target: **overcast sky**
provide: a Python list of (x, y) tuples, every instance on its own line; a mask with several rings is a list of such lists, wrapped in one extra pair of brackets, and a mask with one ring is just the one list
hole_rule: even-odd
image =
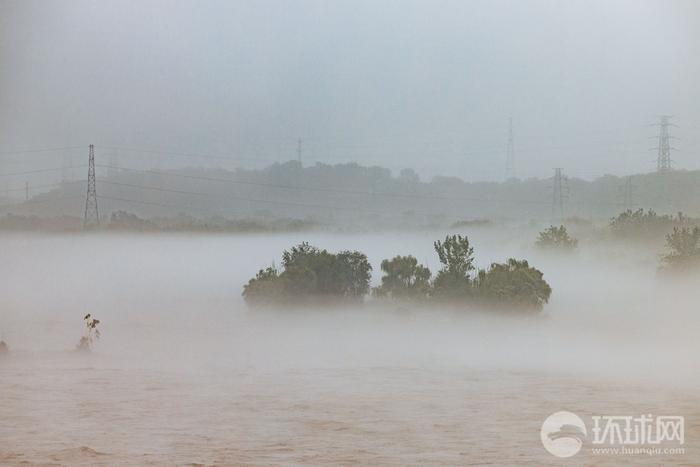
[[(0, 0), (0, 147), (2, 172), (60, 166), (68, 150), (43, 153), (7, 154), (17, 150), (97, 145), (99, 158), (116, 152), (122, 165), (154, 164), (154, 154), (134, 150), (226, 156), (232, 160), (161, 155), (160, 166), (190, 165), (257, 166), (296, 157), (296, 138), (302, 137), (304, 163), (354, 161), (397, 169), (413, 166), (424, 178), (438, 174), (455, 175), (470, 180), (500, 180), (504, 175), (508, 117), (513, 117), (518, 177), (548, 177), (556, 165), (571, 175), (589, 179), (600, 175), (645, 172), (654, 168), (654, 122), (659, 114), (674, 114), (679, 152), (674, 155), (677, 167), (700, 169), (700, 2), (662, 0), (538, 1), (356, 1), (56, 1)], [(88, 153), (81, 148), (70, 153), (82, 160)]]

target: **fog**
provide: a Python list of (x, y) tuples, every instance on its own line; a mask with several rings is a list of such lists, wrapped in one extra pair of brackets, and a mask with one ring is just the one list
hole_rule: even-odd
[[(350, 162), (400, 169), (412, 166), (422, 177), (451, 174), (470, 181), (503, 179), (509, 117), (513, 117), (516, 148), (516, 172), (519, 177), (550, 177), (552, 167), (564, 167), (570, 175), (589, 179), (608, 173), (623, 175), (652, 169), (654, 124), (660, 114), (673, 114), (680, 151), (674, 154), (677, 167), (698, 169), (700, 115), (697, 83), (700, 79), (700, 7), (693, 0), (543, 1), (338, 1), (204, 1), (4, 1), (0, 3), (0, 141), (2, 152), (79, 146), (63, 151), (14, 155), (3, 160), (9, 172), (61, 166), (67, 156), (73, 165), (84, 165), (86, 144), (97, 144), (99, 157), (139, 168), (192, 166), (255, 167), (297, 158), (297, 138), (302, 138), (305, 164)], [(23, 188), (22, 178), (10, 187)]]
[[(700, 459), (699, 278), (700, 262), (700, 3), (692, 0), (439, 0), (214, 0), (197, 2), (181, 0), (0, 0), (0, 465), (378, 465), (561, 465), (562, 444), (577, 448), (570, 465), (695, 465)], [(647, 417), (676, 417), (675, 431), (656, 441), (597, 443), (596, 416)], [(661, 452), (620, 453), (628, 445)], [(549, 420), (560, 411), (571, 412), (575, 420)]]
[[(655, 272), (656, 256), (645, 249), (602, 246), (581, 251), (573, 260), (541, 256), (513, 229), (498, 234), (489, 229), (470, 233), (481, 266), (506, 256), (527, 256), (541, 268), (555, 293), (543, 314), (522, 317), (427, 307), (408, 308), (395, 306), (267, 310), (248, 310), (240, 296), (242, 284), (260, 268), (279, 259), (281, 250), (304, 239), (329, 249), (356, 248), (366, 251), (376, 270), (383, 256), (412, 253), (434, 268), (432, 241), (444, 232), (358, 235), (290, 234), (271, 236), (38, 236), (4, 236), (1, 321), (3, 339), (12, 344), (12, 357), (3, 359), (2, 393), (38, 401), (35, 409), (2, 403), (5, 439), (19, 439), (25, 430), (21, 417), (38, 417), (45, 429), (25, 455), (34, 462), (47, 456), (66, 462), (94, 462), (100, 456), (89, 450), (59, 450), (55, 443), (90, 447), (115, 462), (131, 457), (79, 420), (105, 421), (133, 449), (143, 449), (155, 462), (217, 461), (200, 451), (199, 435), (235, 443), (236, 452), (225, 451), (220, 461), (238, 462), (261, 449), (273, 462), (300, 462), (302, 437), (285, 435), (284, 423), (300, 423), (293, 411), (300, 410), (308, 417), (325, 420), (321, 407), (333, 414), (327, 421), (352, 428), (354, 416), (341, 414), (353, 407), (393, 411), (375, 426), (390, 429), (397, 417), (411, 417), (408, 425), (421, 434), (420, 417), (447, 417), (454, 397), (467, 395), (485, 406), (478, 419), (502, 416), (501, 411), (527, 411), (532, 421), (513, 416), (514, 423), (534, 423), (558, 407), (575, 407), (588, 412), (600, 406), (644, 411), (657, 406), (683, 408), (687, 417), (693, 416), (687, 405), (697, 391), (698, 317), (695, 306), (700, 292), (688, 285), (664, 285)], [(82, 316), (89, 312), (100, 319), (103, 335), (89, 356), (72, 352), (82, 333)], [(175, 427), (190, 434), (191, 446), (169, 445), (159, 452), (158, 443), (172, 443), (172, 437), (155, 426), (176, 413)], [(216, 420), (216, 407), (261, 433), (218, 432), (234, 419)], [(337, 460), (326, 443), (349, 442), (345, 436), (337, 440), (323, 429), (315, 445), (326, 453), (311, 463)], [(56, 421), (49, 422), (42, 409), (61, 417), (80, 437), (71, 442)], [(273, 439), (285, 444), (290, 451), (267, 451), (257, 444)], [(407, 439), (387, 433), (380, 438), (403, 446)], [(437, 404), (433, 416), (411, 404)], [(392, 403), (384, 399), (396, 391), (410, 393)], [(547, 407), (534, 408), (532, 397), (549, 400)], [(85, 404), (106, 404), (95, 412), (79, 409)], [(353, 443), (369, 448), (374, 442), (360, 436)], [(341, 450), (345, 454), (370, 461), (373, 457)], [(527, 454), (541, 462), (549, 461), (537, 451)], [(150, 423), (141, 418), (157, 408)], [(248, 420), (256, 406), (261, 418)], [(208, 421), (202, 426), (193, 410)], [(4, 445), (10, 454), (19, 446)], [(435, 462), (433, 453), (422, 460)], [(502, 432), (519, 437), (500, 425)]]

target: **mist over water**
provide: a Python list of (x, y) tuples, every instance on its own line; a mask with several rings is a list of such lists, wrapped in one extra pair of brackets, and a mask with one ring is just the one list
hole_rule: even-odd
[[(13, 356), (0, 360), (1, 393), (23, 404), (2, 403), (3, 456), (16, 452), (11, 443), (32, 428), (26, 417), (40, 421), (44, 430), (31, 451), (11, 460), (136, 463), (130, 452), (118, 450), (110, 440), (116, 431), (126, 444), (155, 462), (217, 462), (202, 451), (204, 445), (219, 453), (218, 462), (259, 462), (328, 464), (348, 456), (369, 462), (405, 464), (411, 442), (403, 432), (389, 433), (399, 423), (421, 439), (434, 435), (452, 455), (443, 459), (428, 448), (416, 462), (454, 464), (463, 450), (450, 451), (449, 443), (459, 434), (484, 448), (488, 443), (466, 428), (472, 419), (459, 412), (462, 405), (485, 410), (469, 416), (487, 424), (511, 411), (512, 428), (497, 427), (514, 444), (522, 443), (531, 462), (550, 462), (539, 446), (519, 437), (553, 411), (577, 406), (584, 413), (605, 407), (636, 412), (678, 409), (696, 421), (697, 363), (699, 320), (695, 307), (700, 291), (684, 285), (667, 286), (655, 276), (656, 254), (646, 249), (603, 245), (563, 258), (538, 254), (521, 230), (477, 229), (470, 233), (479, 267), (509, 256), (526, 257), (542, 271), (555, 292), (543, 313), (527, 316), (388, 305), (267, 311), (247, 309), (241, 297), (242, 284), (260, 268), (280, 260), (280, 251), (303, 240), (332, 251), (348, 248), (367, 252), (378, 281), (380, 260), (398, 254), (412, 254), (437, 271), (432, 242), (445, 232), (346, 235), (319, 233), (242, 236), (137, 235), (57, 236), (4, 236), (0, 328)], [(82, 333), (82, 316), (89, 312), (101, 320), (102, 336), (89, 356), (72, 352)], [(300, 458), (305, 437), (315, 433), (322, 454), (316, 460)], [(396, 445), (397, 452), (383, 451), (376, 446), (377, 438)], [(176, 443), (178, 430), (187, 431), (190, 446)], [(366, 418), (380, 409), (389, 412), (370, 423)], [(419, 421), (431, 420), (436, 426), (425, 432)], [(460, 428), (435, 434), (441, 424)], [(304, 428), (298, 433), (287, 431), (297, 424)], [(106, 432), (96, 428), (103, 422), (110, 426)], [(380, 433), (366, 437), (370, 426)]]

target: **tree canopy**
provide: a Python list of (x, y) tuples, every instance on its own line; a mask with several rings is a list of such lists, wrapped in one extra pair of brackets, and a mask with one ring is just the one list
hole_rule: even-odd
[(576, 248), (578, 244), (578, 240), (570, 236), (564, 224), (559, 226), (551, 226), (538, 234), (539, 236), (536, 242), (536, 246), (540, 248), (554, 250), (572, 250)]

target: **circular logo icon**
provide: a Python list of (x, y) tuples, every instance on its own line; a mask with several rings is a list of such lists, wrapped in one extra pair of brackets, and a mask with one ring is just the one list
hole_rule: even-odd
[(586, 427), (583, 421), (580, 417), (573, 413), (565, 411), (560, 411), (550, 415), (543, 423), (541, 429), (541, 440), (543, 445), (548, 452), (556, 457), (565, 458), (573, 456), (579, 452), (587, 435)]

